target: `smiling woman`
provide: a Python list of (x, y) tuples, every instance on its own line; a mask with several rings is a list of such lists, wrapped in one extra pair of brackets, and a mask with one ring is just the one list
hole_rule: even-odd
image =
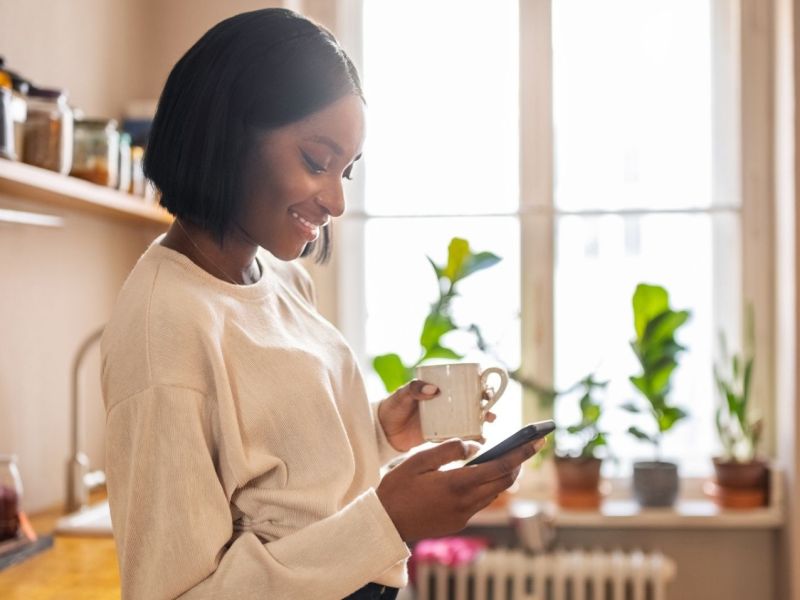
[(162, 93), (145, 159), (146, 172), (161, 192), (160, 203), (176, 217), (169, 231), (152, 241), (125, 282), (101, 342), (103, 395), (107, 413), (107, 482), (124, 599), (269, 598), (393, 598), (406, 581), (407, 541), (455, 532), (513, 482), (521, 464), (539, 448), (529, 443), (494, 461), (468, 468), (439, 471), (441, 465), (466, 458), (470, 449), (457, 439), (417, 453), (380, 478), (380, 466), (423, 442), (418, 405), (438, 394), (436, 387), (415, 380), (377, 404), (369, 404), (355, 356), (339, 332), (317, 313), (310, 278), (294, 260), (318, 247), (318, 261), (330, 253), (329, 223), (346, 210), (342, 184), (360, 155), (364, 137), (363, 99), (356, 69), (329, 32), (291, 11), (267, 9), (235, 16), (214, 26), (176, 64)]

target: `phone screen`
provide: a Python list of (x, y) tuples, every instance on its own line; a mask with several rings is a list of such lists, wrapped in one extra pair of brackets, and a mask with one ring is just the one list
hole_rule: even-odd
[(556, 427), (554, 420), (546, 420), (529, 424), (525, 426), (514, 434), (468, 462), (464, 466), (476, 465), (496, 459), (513, 449), (525, 443), (539, 439), (554, 431)]

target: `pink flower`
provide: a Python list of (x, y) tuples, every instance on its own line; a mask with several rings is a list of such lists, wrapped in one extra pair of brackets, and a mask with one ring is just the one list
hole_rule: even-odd
[(430, 562), (453, 567), (472, 562), (482, 551), (490, 546), (490, 542), (487, 538), (475, 537), (444, 537), (440, 538), (421, 540), (414, 548), (409, 563), (409, 575), (411, 582), (415, 584), (415, 566), (417, 562)]

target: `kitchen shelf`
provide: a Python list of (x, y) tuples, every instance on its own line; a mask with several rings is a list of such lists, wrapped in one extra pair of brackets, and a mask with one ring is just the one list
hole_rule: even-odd
[(0, 158), (0, 193), (23, 200), (30, 200), (52, 206), (56, 206), (112, 218), (164, 225), (170, 224), (174, 218), (167, 211), (157, 205), (145, 203), (144, 199), (76, 178), (65, 176), (45, 169)]

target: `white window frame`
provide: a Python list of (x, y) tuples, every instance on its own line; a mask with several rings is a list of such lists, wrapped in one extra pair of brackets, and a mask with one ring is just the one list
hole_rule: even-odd
[[(713, 53), (715, 119), (714, 206), (708, 212), (737, 210), (741, 216), (741, 277), (739, 282), (715, 280), (715, 289), (723, 290), (740, 284), (742, 306), (752, 305), (756, 324), (753, 402), (765, 418), (764, 453), (775, 456), (775, 354), (774, 145), (774, 8), (771, 0), (712, 0)], [(517, 214), (521, 230), (521, 353), (523, 373), (546, 384), (552, 383), (554, 368), (554, 234), (557, 217), (565, 213), (554, 210), (552, 31), (552, 0), (520, 0), (520, 202)], [(327, 267), (308, 265), (317, 285), (321, 312), (341, 330), (364, 365), (368, 364), (365, 347), (364, 231), (369, 216), (365, 211), (363, 178), (356, 178), (347, 190), (348, 211), (336, 224), (334, 261)], [(359, 68), (363, 57), (361, 41), (362, 0), (294, 0), (291, 5), (332, 29)], [(546, 416), (535, 401), (523, 401), (523, 419), (532, 420)], [(550, 485), (551, 474), (547, 470), (532, 477), (536, 487)], [(728, 323), (741, 317), (716, 311), (717, 322)], [(740, 174), (735, 182), (721, 175), (732, 171)], [(727, 252), (722, 242), (716, 241), (715, 253)], [(732, 209), (730, 199), (739, 197), (739, 206)], [(362, 160), (368, 169), (369, 156)]]

